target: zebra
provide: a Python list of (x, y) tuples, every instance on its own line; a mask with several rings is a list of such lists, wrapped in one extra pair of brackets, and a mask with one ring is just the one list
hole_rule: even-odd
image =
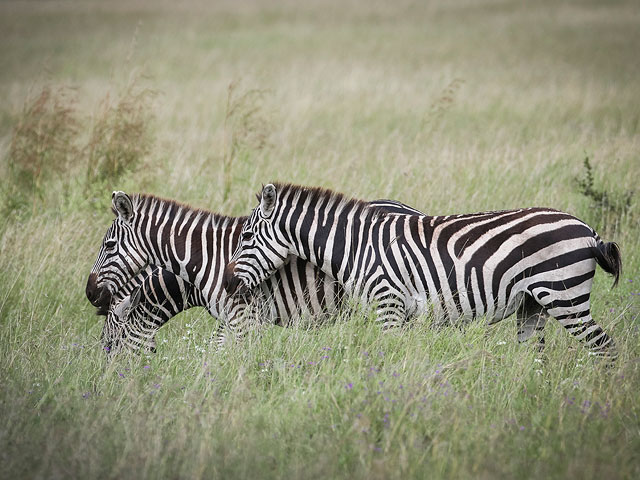
[[(113, 192), (112, 207), (117, 216), (106, 233), (86, 287), (87, 298), (98, 310), (98, 314), (108, 314), (101, 339), (106, 350), (116, 352), (122, 344), (135, 351), (142, 347), (150, 352), (155, 348), (153, 335), (160, 326), (185, 308), (204, 306), (212, 316), (223, 320), (217, 334), (217, 342), (220, 347), (227, 341), (226, 330), (241, 338), (245, 332), (247, 316), (242, 315), (246, 307), (245, 302), (229, 298), (222, 287), (223, 270), (238, 242), (242, 225), (247, 217), (232, 218), (220, 215), (149, 195), (134, 195), (130, 197), (123, 192)], [(272, 323), (285, 326), (302, 316), (320, 317), (335, 312), (344, 293), (341, 286), (308, 262), (299, 261), (295, 260), (285, 265), (260, 288), (267, 315)], [(415, 209), (393, 200), (378, 200), (372, 203), (380, 208), (395, 212), (420, 213)], [(149, 264), (161, 268), (159, 275), (149, 275)], [(136, 299), (131, 295), (137, 288), (140, 296)]]
[(517, 312), (519, 338), (541, 329), (548, 316), (553, 317), (572, 335), (586, 344), (592, 354), (615, 359), (617, 354), (613, 341), (592, 318), (590, 311), (590, 292), (597, 264), (614, 277), (614, 287), (619, 281), (622, 264), (619, 246), (614, 243), (604, 243), (592, 228), (569, 214), (546, 208), (535, 208), (443, 216), (389, 214), (365, 203), (325, 189), (284, 184), (267, 184), (258, 196), (259, 203), (243, 226), (240, 243), (225, 271), (224, 288), (231, 294), (242, 294), (267, 278), (292, 254), (312, 263), (341, 284), (349, 294), (375, 306), (378, 320), (384, 330), (402, 325), (409, 316), (431, 313), (436, 323), (466, 322), (483, 315), (491, 325)]
[(201, 292), (188, 282), (168, 271), (157, 267), (148, 266), (119, 290), (113, 298), (103, 326), (101, 337), (105, 352), (111, 356), (124, 349), (132, 351), (142, 350), (148, 353), (155, 353), (156, 349), (155, 334), (171, 318), (182, 311), (197, 306), (206, 307), (206, 301)]
[[(104, 349), (110, 357), (124, 349), (131, 351), (142, 351), (155, 353), (156, 347), (155, 336), (158, 330), (174, 316), (190, 308), (199, 306), (207, 308), (207, 302), (201, 291), (192, 284), (165, 269), (148, 266), (142, 273), (135, 277), (114, 296), (105, 320), (101, 337)], [(322, 324), (341, 307), (344, 293), (339, 284), (318, 275), (315, 267), (297, 257), (291, 257), (289, 266), (283, 270), (294, 274), (288, 278), (289, 284), (284, 287), (278, 284), (283, 278), (272, 277), (259, 286), (260, 294), (253, 301), (253, 313), (264, 314), (274, 325), (286, 327), (297, 324), (305, 317), (312, 317), (315, 324)], [(225, 324), (221, 322), (216, 332), (216, 343), (220, 347), (227, 342)], [(314, 288), (305, 287), (304, 282), (317, 277), (323, 284)]]

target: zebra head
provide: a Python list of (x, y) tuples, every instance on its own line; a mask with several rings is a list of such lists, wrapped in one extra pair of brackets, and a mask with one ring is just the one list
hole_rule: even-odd
[(98, 313), (104, 315), (108, 310), (113, 295), (132, 278), (145, 268), (148, 262), (148, 257), (140, 247), (138, 237), (135, 230), (135, 211), (131, 198), (123, 192), (118, 191), (112, 193), (112, 208), (116, 217), (104, 237), (99, 253), (89, 276), (86, 288), (86, 295), (89, 301), (99, 309)]
[(142, 349), (146, 352), (156, 352), (155, 335), (157, 328), (149, 329), (144, 329), (144, 315), (139, 306), (142, 287), (139, 288), (119, 301), (115, 301), (109, 309), (103, 328), (101, 338), (104, 349), (109, 358), (126, 348), (132, 351), (138, 351)]
[(245, 294), (269, 277), (286, 262), (291, 249), (289, 242), (275, 226), (278, 209), (278, 198), (276, 188), (272, 183), (264, 186), (261, 195), (257, 196), (260, 203), (245, 222), (242, 229), (240, 241), (237, 248), (225, 270), (223, 282), (224, 287), (229, 294)]

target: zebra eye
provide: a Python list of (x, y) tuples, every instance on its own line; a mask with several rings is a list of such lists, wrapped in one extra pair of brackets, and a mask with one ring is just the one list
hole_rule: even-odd
[(110, 240), (105, 242), (105, 248), (109, 250), (113, 250), (116, 246), (117, 245), (117, 241), (113, 240)]
[(242, 233), (242, 239), (245, 241), (250, 241), (253, 237), (253, 232), (251, 231), (246, 231)]

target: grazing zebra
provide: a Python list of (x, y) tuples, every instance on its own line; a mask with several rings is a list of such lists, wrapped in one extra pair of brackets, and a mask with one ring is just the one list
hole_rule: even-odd
[(401, 325), (409, 315), (431, 312), (438, 322), (466, 321), (485, 315), (491, 324), (518, 312), (519, 334), (524, 336), (544, 326), (544, 316), (554, 317), (574, 336), (585, 343), (594, 354), (614, 359), (617, 355), (613, 341), (594, 321), (590, 312), (590, 294), (596, 263), (615, 277), (615, 287), (621, 271), (621, 256), (616, 243), (604, 243), (593, 229), (571, 215), (554, 210), (541, 208), (447, 216), (388, 214), (363, 202), (327, 190), (284, 184), (270, 184), (264, 187), (256, 207), (242, 229), (242, 240), (225, 271), (225, 287), (230, 294), (246, 292), (269, 276), (292, 254), (309, 261), (343, 285), (347, 292), (375, 305), (379, 320), (385, 329)]
[[(200, 290), (190, 283), (164, 269), (147, 267), (144, 271), (121, 288), (113, 298), (103, 326), (102, 340), (105, 351), (111, 356), (125, 348), (132, 351), (142, 350), (155, 353), (155, 336), (158, 330), (173, 317), (183, 311), (196, 306), (207, 307), (207, 302)], [(277, 284), (283, 278), (274, 276), (261, 284), (258, 295), (253, 300), (254, 311), (267, 316), (276, 326), (291, 326), (306, 316), (312, 316), (315, 323), (321, 323), (341, 305), (344, 293), (340, 285), (319, 275), (316, 267), (298, 258), (292, 256), (285, 272), (294, 274), (288, 278), (289, 284), (285, 286)], [(226, 343), (225, 323), (220, 323), (216, 334), (218, 346)], [(303, 282), (316, 278), (324, 284), (308, 289)]]
[(197, 306), (206, 307), (206, 301), (199, 290), (188, 282), (168, 271), (155, 267), (149, 266), (120, 289), (113, 298), (105, 320), (101, 336), (104, 349), (108, 354), (113, 355), (124, 348), (134, 351), (141, 349), (147, 352), (155, 352), (155, 334), (169, 319), (184, 310)]
[[(153, 349), (153, 332), (177, 313), (192, 306), (205, 306), (211, 315), (222, 319), (223, 328), (218, 330), (218, 344), (224, 344), (226, 327), (237, 336), (243, 336), (248, 316), (242, 314), (247, 306), (242, 299), (230, 299), (222, 287), (223, 270), (238, 243), (241, 229), (246, 217), (236, 218), (226, 217), (147, 195), (128, 196), (122, 192), (113, 192), (112, 201), (116, 218), (107, 232), (87, 283), (86, 296), (101, 314), (109, 313), (103, 332), (103, 343), (107, 349), (117, 351), (122, 344), (132, 349)], [(343, 293), (342, 287), (308, 262), (294, 260), (284, 266), (259, 288), (264, 305), (262, 309), (273, 323), (285, 326), (304, 315), (316, 317), (335, 312)], [(420, 212), (396, 201), (378, 200), (372, 203), (379, 208), (414, 213)], [(150, 275), (145, 269), (150, 265), (163, 269), (158, 275)], [(131, 295), (137, 288), (140, 292), (141, 302)]]

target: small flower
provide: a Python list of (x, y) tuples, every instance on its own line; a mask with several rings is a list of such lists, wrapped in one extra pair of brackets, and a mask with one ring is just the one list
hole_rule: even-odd
[(347, 384), (346, 387), (347, 390), (352, 390), (353, 386), (353, 385), (351, 382)]

